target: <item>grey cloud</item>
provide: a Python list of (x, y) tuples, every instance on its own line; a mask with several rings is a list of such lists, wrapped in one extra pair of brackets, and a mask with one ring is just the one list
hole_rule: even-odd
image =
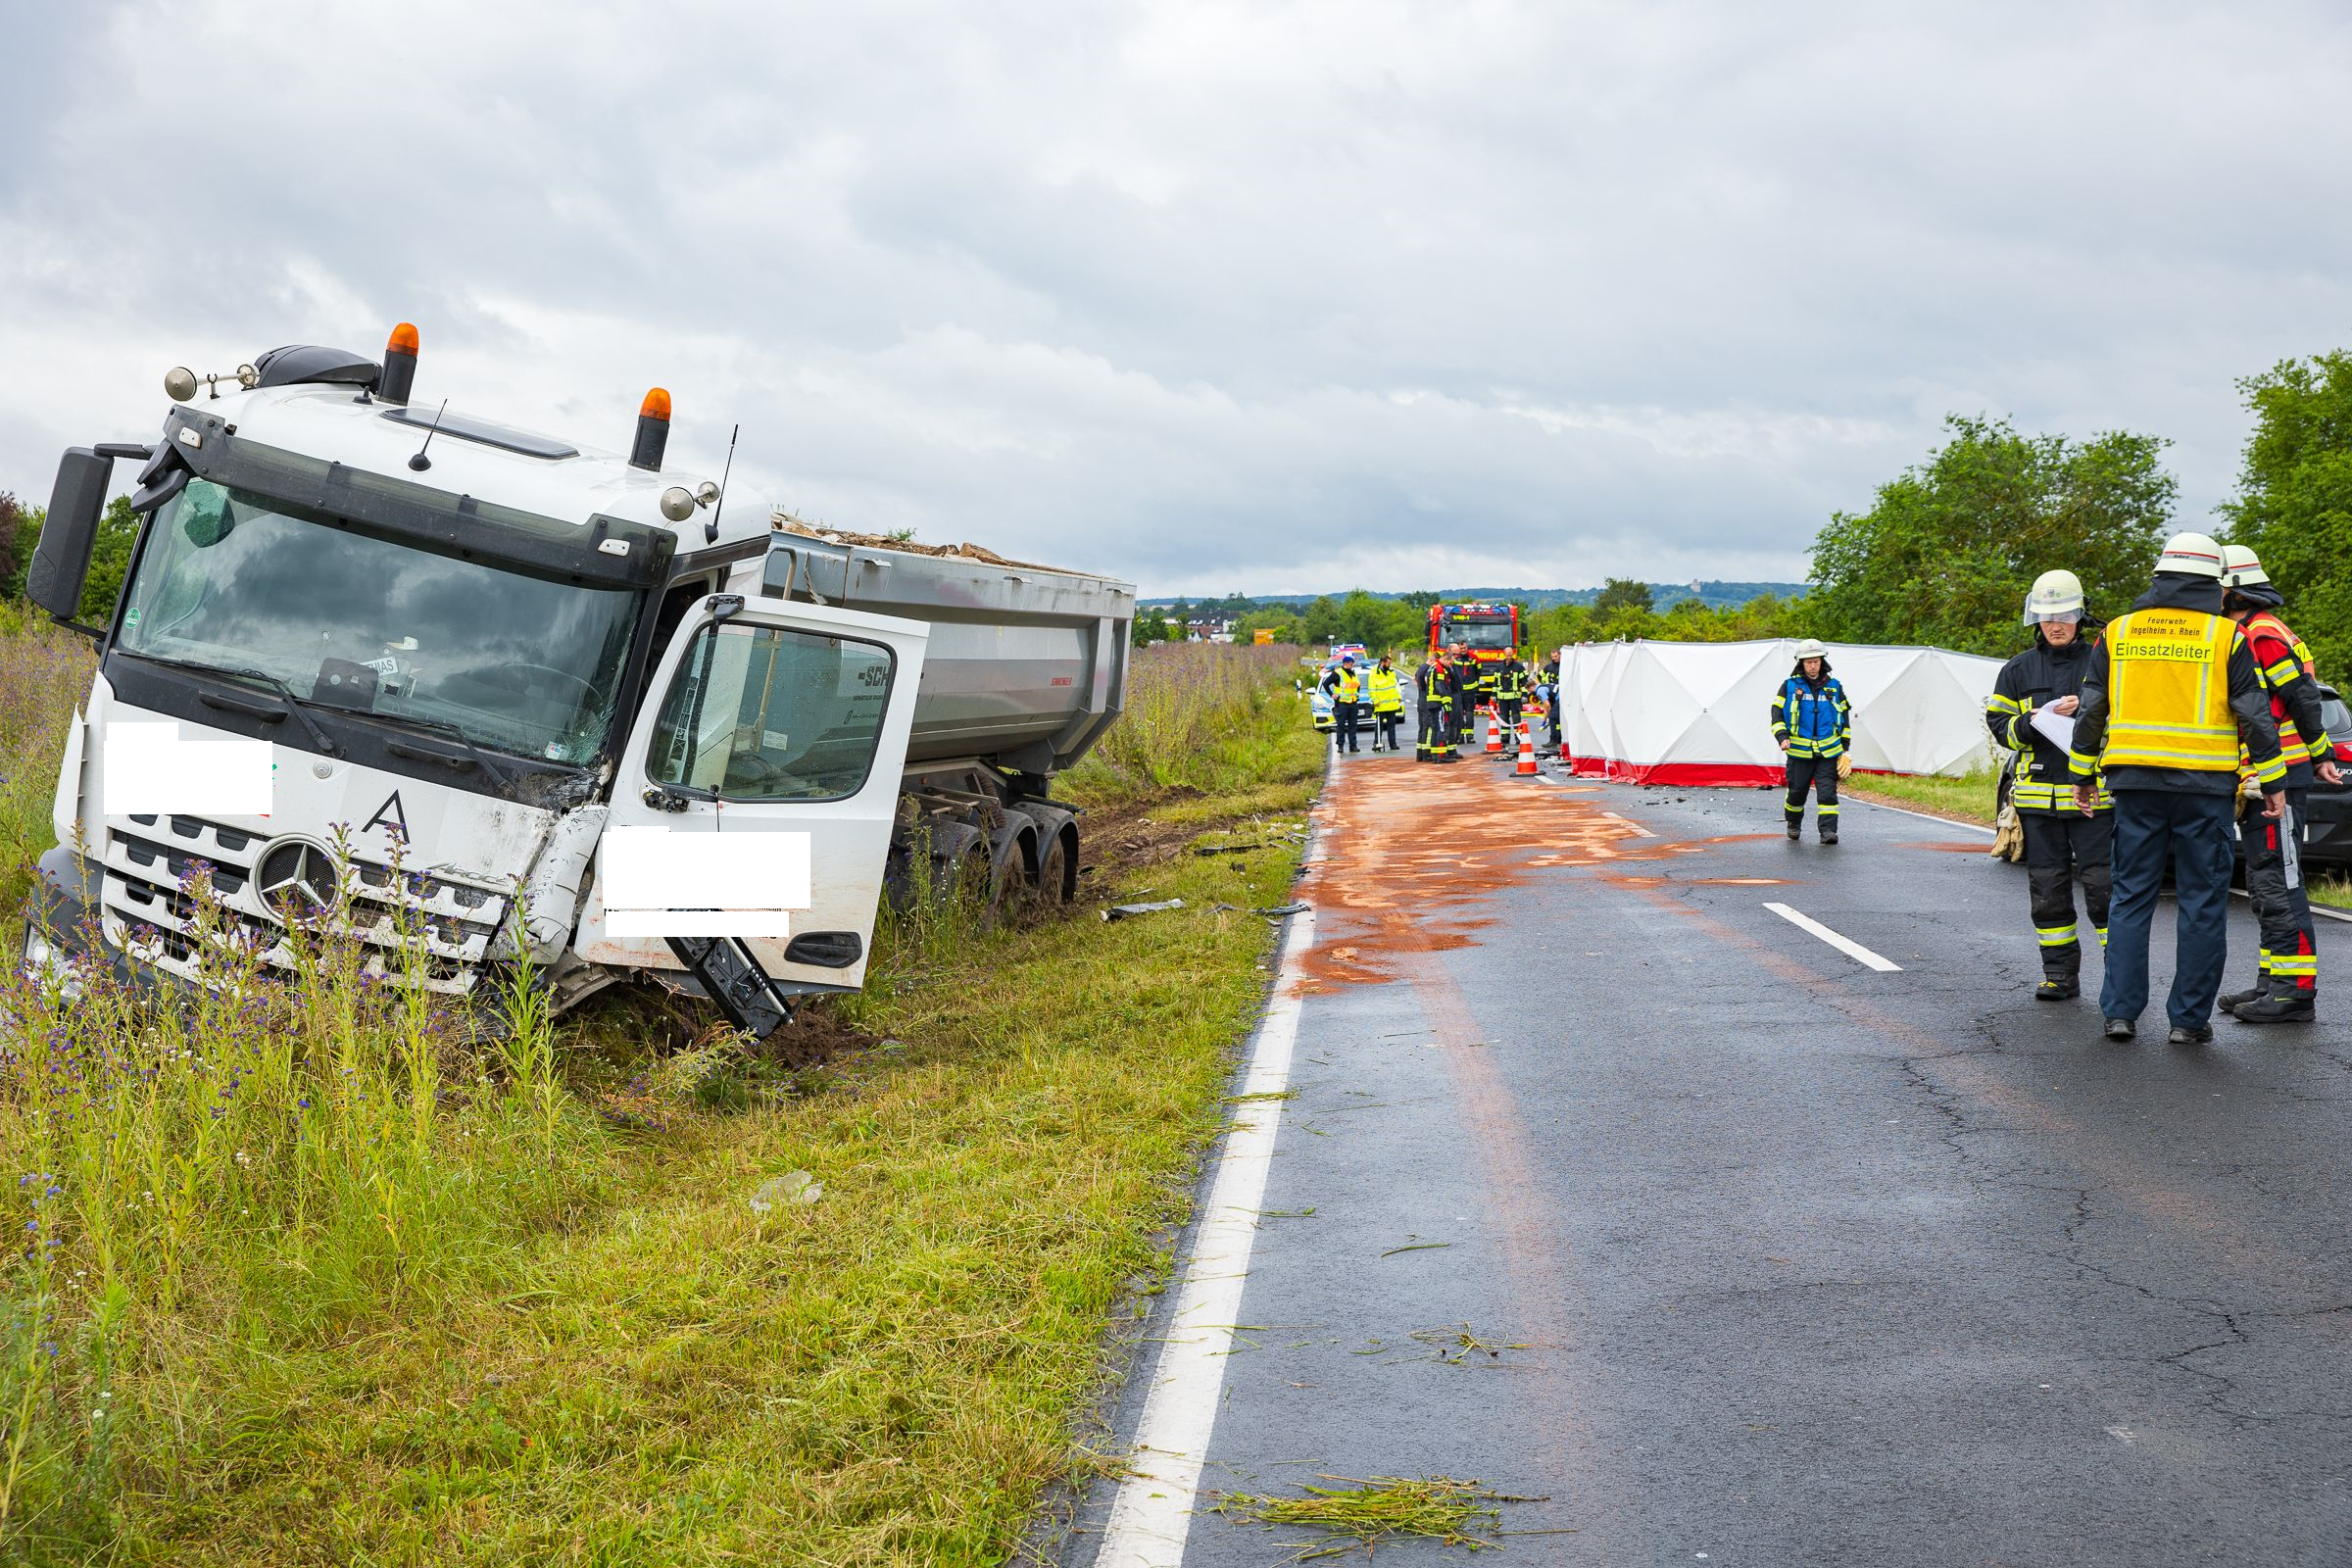
[(2334, 110), (2352, 42), (2331, 9), (1973, 7), (1940, 19), (1871, 6), (1062, 5), (989, 16), (947, 4), (839, 10), (575, 8), (518, 1), (496, 6), (44, 8), (24, 14), (19, 149), (0, 176), (0, 486), (42, 494), (58, 446), (152, 428), (159, 370), (178, 359), (221, 367), (289, 338), (372, 347), (393, 318), (422, 325), (427, 378), (483, 412), (615, 445), (649, 381), (678, 394), (680, 460), (714, 463), (740, 417), (745, 476), (810, 514), (1120, 571), (1168, 591), (1689, 576), (1797, 576), (1819, 522), (1929, 450), (1945, 412), (2013, 414), (2029, 427), (2167, 434), (2192, 518), (2228, 492), (2244, 427), (2230, 378), (2336, 343), (2347, 313), (2346, 131)]

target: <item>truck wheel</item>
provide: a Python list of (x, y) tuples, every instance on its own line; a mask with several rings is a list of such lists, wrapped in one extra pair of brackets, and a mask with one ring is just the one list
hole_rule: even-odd
[(1067, 856), (1065, 842), (1059, 834), (1050, 840), (1043, 852), (1035, 878), (1026, 885), (1026, 914), (1032, 920), (1043, 919), (1058, 911), (1064, 901), (1064, 885), (1067, 879)]

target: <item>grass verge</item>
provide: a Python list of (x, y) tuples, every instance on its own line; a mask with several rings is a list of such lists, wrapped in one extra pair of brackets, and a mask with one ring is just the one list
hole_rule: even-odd
[[(1187, 907), (1130, 922), (1072, 915), (992, 932), (956, 918), (895, 920), (876, 937), (878, 988), (760, 1048), (707, 1033), (679, 1052), (663, 1004), (632, 996), (504, 1048), (469, 1047), (452, 1019), (409, 1008), (321, 951), (310, 990), (163, 1020), (21, 990), (0, 1090), (1, 1196), (29, 1242), (6, 1271), (0, 1381), (0, 1556), (10, 1560), (204, 1563), (986, 1563), (1005, 1557), (1048, 1483), (1098, 1464), (1072, 1441), (1102, 1381), (1110, 1314), (1165, 1271), (1152, 1238), (1183, 1219), (1199, 1156), (1222, 1122), (1230, 1054), (1258, 1011), (1272, 930), (1249, 909), (1285, 899), (1323, 751), (1287, 687), (1251, 683), (1126, 774), (1105, 768), (1090, 784), (1115, 807), (1087, 825), (1134, 830), (1144, 850), (1093, 868), (1094, 903), (1145, 887)], [(1260, 844), (1242, 853), (1190, 854), (1201, 837)]]
[(1987, 770), (1960, 776), (1854, 774), (1840, 783), (1840, 791), (1857, 799), (1901, 807), (1956, 820), (1992, 825), (1995, 818), (1995, 775)]
[[(1955, 820), (1993, 825), (1994, 774), (1984, 771), (1957, 777), (1856, 774), (1841, 784), (1841, 791), (1858, 799), (1899, 806)], [(2318, 870), (2307, 881), (2308, 894), (2313, 903), (2352, 911), (2352, 876), (2340, 871)]]

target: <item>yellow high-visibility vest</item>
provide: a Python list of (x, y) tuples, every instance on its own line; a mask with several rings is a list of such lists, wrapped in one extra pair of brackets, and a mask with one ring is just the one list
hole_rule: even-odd
[(2239, 746), (2237, 722), (2229, 703), (2229, 662), (2243, 634), (2227, 616), (2171, 607), (2128, 612), (2107, 626), (2109, 723), (2102, 767), (2143, 766), (2201, 771), (2236, 771)]
[(1338, 673), (1333, 695), (1336, 702), (1350, 704), (1359, 703), (1361, 695), (1361, 679), (1355, 672), (1344, 669)]
[(1368, 676), (1371, 702), (1375, 711), (1401, 711), (1403, 706), (1398, 677), (1394, 670), (1384, 671), (1376, 667)]

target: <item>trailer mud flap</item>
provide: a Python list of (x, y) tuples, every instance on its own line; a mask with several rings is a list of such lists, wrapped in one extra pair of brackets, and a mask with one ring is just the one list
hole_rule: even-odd
[(741, 941), (730, 937), (673, 937), (665, 939), (668, 948), (697, 979), (729, 1021), (756, 1038), (762, 1038), (793, 1018), (790, 1004)]

